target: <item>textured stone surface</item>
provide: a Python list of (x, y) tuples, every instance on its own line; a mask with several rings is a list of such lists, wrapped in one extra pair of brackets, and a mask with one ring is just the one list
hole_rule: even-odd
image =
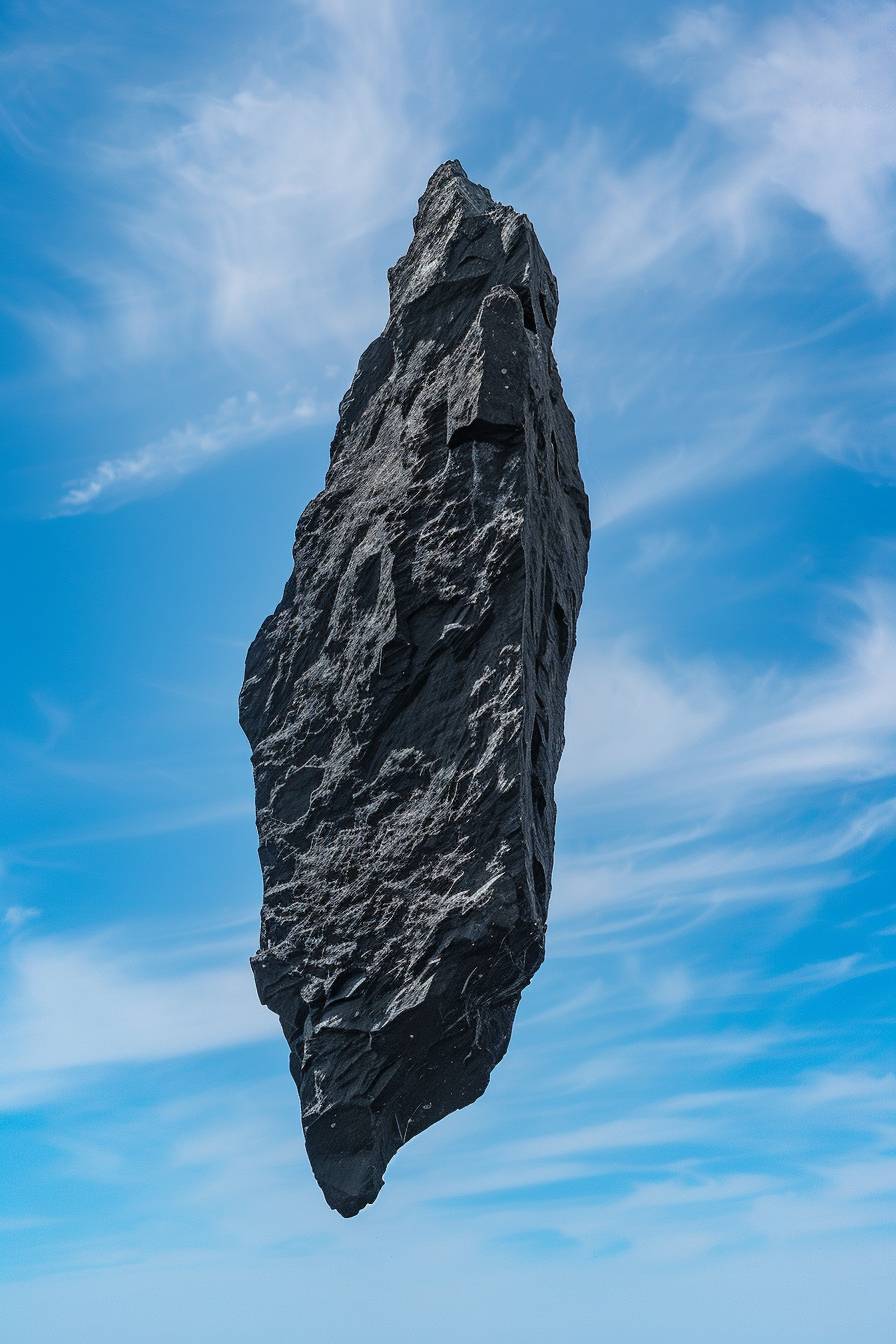
[(390, 316), (384, 332), (365, 352), (341, 407), (325, 489), (306, 508), (297, 527), (293, 571), (280, 604), (250, 646), (240, 720), (252, 746), (264, 892), (261, 945), (253, 965), (260, 997), (280, 1018), (290, 1049), (310, 1161), (328, 1202), (348, 1217), (376, 1198), (387, 1162), (407, 1139), (481, 1094), (508, 1044), (519, 995), (543, 959), (555, 816), (553, 785), (563, 741), (564, 697), (585, 573), (589, 528), (574, 431), (550, 348), (557, 309), (557, 284), (527, 218), (494, 200), (453, 161), (438, 168), (422, 196), (409, 251), (390, 271)]

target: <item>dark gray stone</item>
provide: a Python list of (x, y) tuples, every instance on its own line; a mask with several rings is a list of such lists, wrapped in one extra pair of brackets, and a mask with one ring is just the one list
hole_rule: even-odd
[(435, 171), (421, 200), (408, 253), (389, 271), (390, 315), (384, 333), (367, 348), (341, 407), (325, 489), (306, 508), (297, 526), (293, 571), (280, 604), (250, 647), (240, 706), (242, 726), (252, 746), (264, 891), (260, 950), (253, 960), (259, 996), (280, 1017), (300, 1098), (308, 1156), (328, 1203), (348, 1217), (376, 1198), (386, 1166), (399, 1147), (434, 1122), (479, 1097), (507, 1047), (519, 995), (543, 960), (555, 817), (553, 786), (563, 742), (564, 698), (586, 568), (589, 524), (574, 431), (551, 349), (558, 300), (556, 282), (528, 219), (494, 199), (452, 160)]

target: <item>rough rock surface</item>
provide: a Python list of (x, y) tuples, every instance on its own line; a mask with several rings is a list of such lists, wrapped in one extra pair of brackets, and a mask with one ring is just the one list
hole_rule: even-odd
[(408, 253), (389, 271), (390, 315), (384, 333), (367, 348), (341, 407), (325, 489), (306, 508), (297, 527), (293, 570), (282, 599), (250, 647), (239, 710), (253, 753), (264, 898), (260, 952), (252, 960), (260, 997), (280, 1018), (290, 1049), (310, 1162), (330, 1206), (349, 1217), (377, 1196), (388, 1161), (407, 1139), (480, 1095), (507, 1047), (519, 995), (543, 960), (555, 817), (553, 786), (563, 742), (564, 697), (586, 567), (589, 526), (574, 431), (551, 350), (557, 307), (557, 284), (528, 219), (491, 198), (454, 160), (436, 170), (421, 200)]

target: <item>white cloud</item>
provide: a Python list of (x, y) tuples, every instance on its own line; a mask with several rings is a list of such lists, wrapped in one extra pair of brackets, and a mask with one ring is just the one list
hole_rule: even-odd
[(243, 397), (228, 397), (212, 415), (201, 421), (186, 423), (128, 455), (102, 460), (82, 481), (69, 487), (58, 503), (57, 512), (63, 514), (82, 512), (100, 506), (120, 504), (147, 490), (196, 471), (223, 455), (257, 444), (315, 419), (319, 411), (310, 398), (288, 399), (277, 405), (264, 405), (256, 392), (250, 391)]
[(692, 286), (694, 269), (681, 267), (683, 258), (701, 253), (700, 294), (702, 299), (745, 260), (768, 250), (782, 206), (798, 207), (822, 222), (832, 242), (854, 260), (877, 293), (888, 292), (896, 282), (896, 62), (896, 11), (891, 4), (840, 4), (747, 25), (722, 8), (686, 11), (662, 39), (633, 53), (633, 64), (687, 102), (689, 120), (677, 139), (664, 149), (639, 157), (610, 146), (595, 129), (576, 129), (562, 146), (542, 152), (530, 144), (506, 166), (525, 180), (525, 195), (566, 253), (564, 272), (578, 283), (606, 288), (632, 282), (649, 272), (673, 284)]
[(885, 1111), (896, 1112), (896, 1077), (893, 1073), (875, 1074), (868, 1071), (837, 1072), (830, 1069), (807, 1079), (794, 1094), (795, 1104), (806, 1107), (842, 1105), (864, 1112), (869, 1109), (876, 1115)]
[(881, 291), (890, 289), (896, 279), (896, 228), (893, 223), (896, 183), (896, 8), (889, 4), (843, 4), (773, 20), (745, 39), (736, 37), (726, 46), (713, 42), (697, 74), (693, 106), (700, 119), (722, 130), (743, 157), (720, 202), (723, 212), (742, 224), (776, 195), (788, 199), (824, 222), (833, 241), (852, 256)]
[(549, 1134), (508, 1144), (505, 1152), (521, 1160), (540, 1160), (593, 1152), (663, 1146), (690, 1142), (701, 1135), (703, 1126), (692, 1120), (674, 1120), (664, 1116), (632, 1116), (567, 1131)]
[[(707, 221), (702, 193), (694, 194), (692, 180), (696, 169), (691, 152), (683, 145), (620, 166), (615, 150), (601, 130), (576, 128), (556, 147), (537, 140), (522, 143), (504, 162), (500, 174), (512, 184), (507, 190), (511, 199), (525, 200), (560, 274), (564, 277), (565, 302), (574, 311), (589, 310), (595, 289), (610, 290), (636, 282), (643, 274), (654, 271), (676, 251), (706, 239)], [(713, 285), (713, 277), (707, 275), (704, 283)]]
[(24, 154), (32, 155), (37, 151), (31, 135), (31, 123), (37, 110), (44, 106), (47, 92), (62, 71), (73, 68), (79, 60), (84, 61), (86, 52), (54, 42), (22, 40), (0, 49), (0, 135), (5, 137), (13, 148)]
[(811, 963), (771, 979), (767, 982), (769, 987), (784, 989), (792, 987), (801, 988), (827, 988), (864, 975), (887, 969), (885, 966), (868, 966), (861, 953), (852, 953), (828, 961)]
[(39, 916), (41, 912), (38, 908), (19, 905), (10, 905), (5, 911), (2, 918), (4, 924), (14, 931), (22, 928), (25, 924)]
[[(825, 893), (851, 884), (868, 869), (869, 849), (896, 836), (896, 699), (896, 589), (877, 580), (861, 584), (849, 597), (846, 613), (838, 597), (839, 624), (827, 654), (800, 670), (664, 658), (626, 640), (591, 640), (579, 648), (570, 683), (565, 751), (557, 781), (564, 815), (590, 826), (595, 842), (560, 854), (553, 880), (554, 955), (576, 958), (655, 947), (684, 936), (706, 919), (722, 919), (745, 907), (775, 906), (808, 913)], [(888, 967), (864, 956), (854, 964), (836, 960), (812, 972), (815, 988)]]
[[(595, 791), (619, 779), (637, 781), (642, 800), (647, 779), (653, 799), (671, 795), (681, 800), (714, 800), (716, 811), (751, 796), (783, 796), (787, 791), (886, 778), (896, 772), (896, 592), (886, 583), (870, 581), (851, 595), (852, 617), (835, 636), (837, 643), (826, 663), (788, 676), (771, 666), (750, 676), (725, 672), (719, 664), (661, 662), (617, 641), (602, 648), (582, 646), (572, 675), (568, 711), (568, 745), (560, 768), (562, 788)], [(893, 824), (889, 803), (860, 822), (873, 830)]]
[(667, 510), (682, 497), (692, 498), (704, 491), (737, 481), (765, 469), (773, 462), (780, 462), (783, 454), (780, 429), (773, 432), (770, 413), (777, 397), (771, 387), (762, 390), (751, 388), (751, 407), (739, 417), (729, 417), (720, 423), (714, 423), (699, 439), (646, 456), (627, 471), (616, 476), (609, 474), (602, 482), (594, 502), (594, 527), (604, 528), (653, 510)]
[[(89, 342), (65, 337), (61, 348), (96, 357), (98, 343), (118, 358), (162, 353), (174, 337), (284, 367), (300, 349), (352, 351), (381, 326), (386, 300), (383, 266), (394, 260), (377, 252), (382, 234), (412, 216), (418, 195), (443, 154), (445, 134), (457, 107), (442, 17), (432, 12), (422, 24), (408, 0), (366, 4), (361, 0), (309, 0), (275, 16), (255, 37), (252, 60), (239, 51), (227, 70), (191, 69), (189, 81), (126, 93), (86, 164), (94, 171), (99, 213), (106, 201), (104, 246), (69, 263), (96, 296), (100, 313)], [(64, 319), (54, 310), (53, 327), (58, 340)]]
[(816, 450), (838, 464), (864, 473), (882, 482), (896, 483), (896, 416), (884, 415), (875, 423), (869, 426), (852, 425), (840, 411), (827, 411), (819, 415), (810, 427), (809, 440)]
[(652, 574), (675, 565), (679, 561), (692, 555), (697, 548), (683, 534), (671, 529), (665, 529), (640, 535), (637, 539), (637, 549), (630, 567), (639, 574)]
[(41, 1228), (49, 1225), (52, 1220), (48, 1218), (31, 1216), (21, 1217), (0, 1217), (0, 1233), (16, 1233), (36, 1228)]
[(570, 684), (567, 706), (567, 744), (562, 761), (561, 787), (568, 792), (627, 778), (640, 778), (671, 765), (695, 744), (708, 738), (730, 712), (729, 693), (712, 667), (655, 665), (625, 641), (617, 640), (602, 647), (593, 642), (579, 647)]
[[(598, 1055), (584, 1060), (556, 1081), (561, 1092), (588, 1093), (612, 1080), (616, 1082), (627, 1076), (646, 1078), (662, 1087), (669, 1077), (687, 1076), (692, 1077), (749, 1061), (769, 1058), (790, 1048), (800, 1037), (774, 1030), (725, 1030), (673, 1036), (666, 1034), (650, 1035), (653, 1022), (647, 1020), (642, 1008), (640, 1030), (630, 1033), (623, 1044), (601, 1049)], [(671, 1107), (665, 1101), (660, 1109), (689, 1109), (685, 1107)]]
[[(839, 1074), (829, 1069), (776, 1087), (736, 1087), (700, 1093), (674, 1093), (623, 1119), (557, 1130), (496, 1148), (496, 1158), (545, 1163), (574, 1156), (589, 1164), (592, 1178), (607, 1173), (627, 1187), (622, 1195), (596, 1200), (570, 1199), (561, 1194), (514, 1208), (512, 1216), (530, 1224), (562, 1228), (572, 1235), (587, 1236), (604, 1227), (622, 1232), (641, 1248), (664, 1233), (677, 1237), (683, 1227), (679, 1211), (686, 1205), (705, 1205), (699, 1216), (711, 1238), (726, 1241), (760, 1225), (764, 1236), (775, 1242), (791, 1233), (811, 1237), (821, 1228), (868, 1225), (893, 1219), (891, 1197), (896, 1186), (895, 1165), (880, 1129), (896, 1105), (893, 1076), (867, 1073)], [(682, 1074), (684, 1057), (675, 1038), (653, 1042), (657, 1062), (665, 1065), (665, 1081), (673, 1083)], [(636, 1152), (698, 1142), (699, 1155)], [(767, 1202), (774, 1196), (795, 1215), (777, 1226)], [(837, 1135), (837, 1155), (814, 1161), (815, 1144), (826, 1145)], [(598, 1074), (591, 1079), (593, 1105), (597, 1083), (605, 1094), (608, 1078)], [(637, 1053), (632, 1072), (642, 1073), (647, 1061)], [(617, 1098), (623, 1090), (617, 1075), (608, 1090)], [(605, 1165), (595, 1164), (606, 1151), (613, 1155)], [(819, 1220), (815, 1227), (810, 1216), (814, 1207)], [(729, 1169), (718, 1171), (721, 1158)], [(710, 1050), (716, 1037), (706, 1038)]]
[(734, 770), (745, 784), (761, 786), (816, 785), (828, 782), (882, 778), (896, 771), (896, 699), (892, 690), (896, 676), (896, 588), (871, 581), (853, 595), (853, 619), (844, 626), (836, 659), (827, 667), (814, 671), (786, 686), (780, 706), (763, 722), (729, 743), (719, 754), (719, 770)]
[(21, 940), (12, 950), (6, 977), (8, 990), (0, 1065), (0, 1103), (12, 1109), (40, 1102), (73, 1084), (79, 1070), (175, 1058), (267, 1039), (278, 1034), (276, 1019), (258, 1003), (248, 964), (218, 963), (189, 969), (153, 961), (107, 938)]
[(165, 810), (136, 812), (100, 825), (60, 829), (30, 838), (12, 853), (30, 863), (40, 863), (48, 851), (61, 850), (94, 849), (97, 845), (157, 836), (171, 835), (190, 830), (233, 824), (254, 817), (254, 807), (249, 796), (225, 801), (189, 803)]

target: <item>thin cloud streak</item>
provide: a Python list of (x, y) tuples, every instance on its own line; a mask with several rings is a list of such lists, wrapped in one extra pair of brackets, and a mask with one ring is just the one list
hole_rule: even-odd
[(94, 298), (92, 318), (56, 306), (44, 315), (37, 304), (29, 323), (38, 333), (43, 325), (68, 362), (143, 360), (166, 354), (172, 343), (284, 370), (301, 350), (346, 354), (381, 326), (386, 293), (378, 249), (382, 236), (410, 218), (423, 185), (440, 158), (458, 110), (443, 12), (422, 24), (408, 0), (387, 0), (373, 7), (356, 0), (309, 0), (273, 20), (262, 64), (235, 57), (228, 70), (197, 69), (187, 93), (183, 83), (121, 93), (105, 128), (95, 134), (89, 162), (104, 227), (103, 248), (66, 258), (69, 270)]
[(778, 397), (773, 387), (760, 390), (753, 389), (751, 407), (739, 417), (715, 424), (696, 441), (670, 449), (646, 458), (625, 474), (605, 480), (595, 502), (593, 525), (597, 528), (606, 528), (658, 509), (668, 512), (683, 496), (689, 500), (705, 492), (726, 487), (779, 463), (795, 445), (783, 446), (780, 426), (774, 423), (773, 415)]
[(882, 581), (868, 580), (849, 595), (851, 618), (836, 635), (837, 642), (826, 665), (788, 676), (770, 668), (736, 680), (717, 663), (659, 663), (619, 640), (603, 649), (583, 647), (571, 683), (566, 751), (561, 766), (561, 789), (575, 801), (594, 794), (607, 782), (636, 781), (642, 801), (647, 780), (655, 802), (670, 794), (679, 800), (714, 801), (714, 812), (736, 800), (784, 795), (789, 791), (884, 779), (896, 772), (896, 703), (891, 690), (896, 681), (896, 590)]
[[(896, 42), (896, 13), (891, 5), (834, 5), (748, 26), (723, 7), (681, 14), (664, 38), (630, 51), (632, 66), (687, 104), (686, 128), (665, 148), (626, 162), (597, 128), (577, 128), (558, 149), (528, 142), (506, 160), (503, 171), (536, 206), (536, 216), (562, 247), (563, 269), (578, 294), (626, 286), (647, 275), (674, 287), (691, 287), (695, 265), (701, 265), (700, 301), (714, 285), (721, 291), (748, 265), (767, 256), (784, 207), (797, 208), (821, 222), (831, 242), (857, 264), (874, 293), (886, 296), (896, 283), (896, 132), (896, 75), (892, 55)], [(707, 255), (714, 261), (714, 280), (706, 275)]]
[(276, 1038), (276, 1019), (258, 1004), (246, 964), (220, 964), (184, 970), (155, 964), (108, 939), (95, 937), (18, 940), (11, 949), (5, 978), (9, 989), (4, 1016), (4, 1047), (0, 1070), (0, 1103), (13, 1110), (40, 1103), (76, 1084), (80, 1070), (171, 1059)]
[(69, 487), (58, 502), (57, 514), (81, 513), (98, 507), (116, 507), (149, 490), (197, 471), (223, 456), (258, 444), (315, 420), (320, 413), (314, 401), (307, 397), (289, 401), (284, 405), (265, 405), (257, 393), (252, 390), (242, 397), (229, 397), (204, 421), (186, 423), (129, 455), (103, 460), (80, 482)]

